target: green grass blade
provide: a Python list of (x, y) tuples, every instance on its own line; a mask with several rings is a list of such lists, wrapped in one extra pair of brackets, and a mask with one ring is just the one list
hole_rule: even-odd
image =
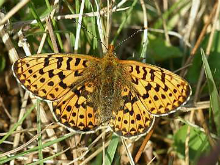
[(48, 9), (52, 10), (52, 8), (50, 4), (49, 0), (45, 0), (46, 5)]
[[(28, 4), (30, 10), (34, 18), (36, 19), (39, 26), (42, 31), (46, 31), (45, 30), (43, 23), (42, 23), (40, 18), (35, 7), (33, 2), (30, 1)], [(52, 42), (51, 42), (49, 38), (47, 38), (48, 43), (52, 50), (53, 50)]]
[(205, 69), (205, 73), (207, 78), (208, 84), (210, 95), (210, 103), (211, 109), (213, 113), (214, 120), (216, 127), (218, 136), (219, 134), (220, 136), (220, 99), (218, 93), (218, 91), (213, 78), (209, 65), (207, 59), (203, 50), (201, 50), (202, 59), (204, 68)]
[(38, 15), (36, 10), (34, 6), (34, 4), (35, 3), (31, 2), (28, 4), (31, 12), (33, 16), (37, 21), (38, 24), (42, 31), (46, 30), (45, 29), (43, 24), (40, 19), (39, 15)]
[(5, 0), (0, 0), (0, 7), (4, 4)]
[(76, 14), (75, 13), (74, 9), (73, 9), (71, 4), (66, 0), (63, 0), (65, 4), (68, 8), (72, 14)]
[(112, 139), (107, 149), (105, 157), (105, 165), (111, 165), (114, 158), (114, 156), (117, 150), (117, 148), (119, 141), (119, 137), (115, 135), (112, 135)]

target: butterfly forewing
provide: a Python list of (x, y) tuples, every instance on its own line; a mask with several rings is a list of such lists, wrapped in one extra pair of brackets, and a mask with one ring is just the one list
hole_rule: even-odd
[(189, 84), (183, 79), (179, 76), (167, 70), (151, 65), (133, 61), (121, 61), (130, 74), (130, 80), (138, 95), (139, 100), (143, 103), (147, 111), (156, 116), (165, 115), (174, 112), (182, 105), (184, 105), (189, 98), (191, 91)]
[(90, 65), (90, 61), (97, 61), (99, 60), (90, 56), (77, 55), (59, 54), (47, 54), (45, 55), (36, 55), (28, 57), (22, 58), (16, 61), (13, 66), (13, 70), (16, 77), (21, 83), (24, 87), (30, 91), (35, 95), (43, 99), (54, 101), (62, 97), (72, 89), (76, 84), (76, 83), (82, 79), (82, 74), (85, 68), (86, 68)]

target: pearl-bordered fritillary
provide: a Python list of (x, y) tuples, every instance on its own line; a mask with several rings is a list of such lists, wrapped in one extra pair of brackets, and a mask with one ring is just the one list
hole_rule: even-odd
[(99, 126), (104, 125), (110, 126), (115, 133), (121, 136), (128, 137), (132, 137), (145, 134), (150, 130), (154, 122), (155, 116), (163, 116), (174, 112), (187, 102), (191, 93), (191, 87), (183, 78), (169, 71), (156, 66), (134, 61), (120, 60), (114, 55), (112, 46), (103, 58), (97, 58), (86, 55), (72, 54), (49, 54), (35, 55), (19, 59), (14, 63), (12, 68), (15, 76), (24, 88), (40, 98), (44, 100), (52, 101), (55, 114), (58, 121), (73, 130), (83, 132), (90, 132), (96, 130)]

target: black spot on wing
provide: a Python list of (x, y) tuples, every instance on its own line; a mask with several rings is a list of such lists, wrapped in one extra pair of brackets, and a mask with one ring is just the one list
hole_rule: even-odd
[(90, 113), (88, 113), (88, 117), (91, 118), (92, 118), (92, 114)]
[(76, 59), (75, 64), (75, 66), (78, 66), (81, 60), (79, 59), (81, 58), (76, 58), (75, 61)]
[(126, 109), (122, 112), (125, 114), (129, 112), (129, 111), (130, 110)]
[(146, 99), (149, 98), (149, 94), (147, 93), (146, 93), (142, 96), (144, 98), (142, 99)]
[(72, 117), (75, 117), (76, 115), (76, 113), (74, 112), (72, 112)]
[(152, 87), (152, 86), (149, 82), (147, 86), (145, 86), (146, 91), (150, 91)]
[(155, 76), (154, 72), (156, 71), (154, 69), (150, 69), (149, 73), (151, 74), (150, 79), (151, 77), (151, 81), (154, 81)]
[(165, 74), (162, 70), (161, 75), (161, 80), (164, 84), (165, 82)]
[(85, 60), (84, 59), (82, 65), (85, 67), (87, 67), (87, 61)]
[(166, 96), (163, 94), (161, 94), (161, 97), (162, 99), (166, 99)]
[(137, 120), (141, 120), (141, 118), (140, 114), (137, 114), (136, 117)]
[(74, 75), (75, 77), (82, 76), (82, 72), (79, 73), (79, 71), (77, 69), (74, 73)]
[(42, 67), (39, 71), (39, 74), (43, 75), (44, 73), (43, 68)]
[(42, 83), (44, 83), (45, 82), (45, 78), (41, 78), (40, 81)]
[(80, 114), (82, 115), (79, 115), (80, 120), (81, 119), (84, 119), (84, 115)]
[(157, 83), (155, 88), (154, 88), (156, 92), (159, 92), (160, 88), (160, 87)]
[(66, 108), (67, 111), (70, 112), (72, 108), (71, 104), (70, 106), (69, 104)]
[(49, 60), (50, 56), (49, 56), (45, 58), (44, 63), (44, 67), (47, 67), (49, 64)]
[(144, 71), (142, 79), (145, 80), (146, 80), (147, 72), (146, 67), (143, 67), (143, 71)]
[(70, 70), (70, 62), (74, 59), (71, 57), (69, 57), (67, 61), (67, 68), (65, 69)]
[(136, 84), (136, 85), (140, 84), (138, 82), (138, 79), (134, 77), (132, 77), (132, 83)]
[(165, 85), (164, 90), (166, 92), (167, 92), (169, 88), (168, 89), (167, 85)]
[(48, 81), (48, 86), (53, 86), (54, 84), (53, 80), (52, 82), (51, 80), (49, 83)]
[(130, 73), (134, 72), (133, 71), (133, 66), (130, 66), (129, 74)]
[(159, 99), (156, 95), (153, 97), (155, 101), (159, 100)]
[(60, 71), (58, 74), (58, 75), (60, 79), (61, 80), (62, 80), (66, 77), (63, 73), (63, 71)]
[(68, 88), (67, 87), (67, 85), (62, 81), (60, 81), (59, 85), (64, 89)]
[(54, 76), (53, 70), (49, 70), (48, 72), (49, 78), (55, 77)]
[(132, 109), (131, 111), (129, 111), (130, 116), (133, 116), (134, 112)]
[(48, 92), (44, 89), (40, 90), (45, 94)]
[(33, 71), (34, 70), (30, 69), (27, 71), (31, 74)]
[(54, 99), (55, 97), (55, 95), (51, 93), (50, 94), (49, 93), (50, 97)]
[(57, 61), (57, 67), (58, 69), (61, 68), (63, 60), (63, 58), (61, 57), (56, 57)]
[(137, 65), (135, 69), (136, 69), (138, 75), (140, 72), (140, 67)]

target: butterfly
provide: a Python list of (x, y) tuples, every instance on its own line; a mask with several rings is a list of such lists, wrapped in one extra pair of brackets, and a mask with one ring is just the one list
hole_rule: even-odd
[(165, 69), (148, 64), (129, 60), (119, 60), (116, 56), (113, 50), (113, 46), (110, 46), (108, 51), (103, 58), (96, 58), (88, 55), (72, 54), (43, 54), (26, 57), (17, 60), (12, 67), (14, 75), (24, 88), (43, 100), (52, 101), (53, 106), (53, 110), (58, 121), (70, 129), (75, 131), (84, 132), (91, 132), (97, 130), (101, 126), (105, 125), (111, 128), (113, 132), (120, 136), (127, 137), (133, 137), (146, 134), (152, 127), (154, 123), (155, 117), (167, 115), (176, 111), (189, 100), (191, 89), (189, 83), (179, 76)]

